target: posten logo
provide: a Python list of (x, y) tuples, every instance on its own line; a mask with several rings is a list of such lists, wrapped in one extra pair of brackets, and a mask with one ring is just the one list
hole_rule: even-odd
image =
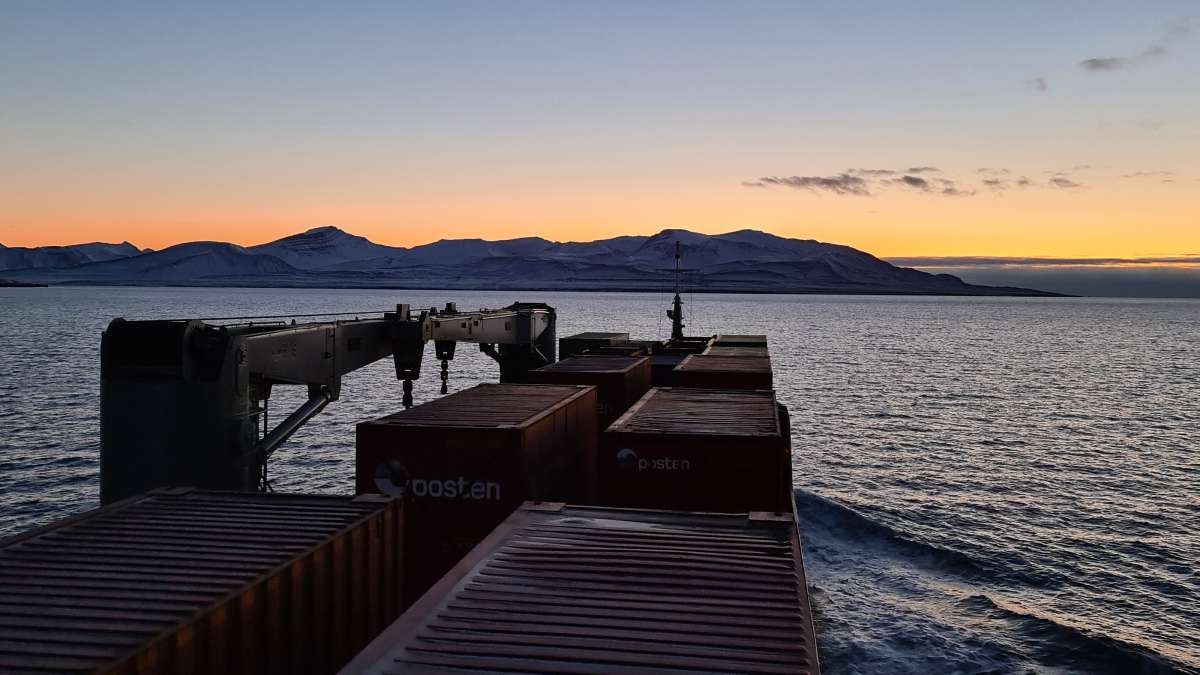
[(647, 471), (691, 471), (691, 460), (670, 457), (648, 458), (641, 458), (632, 448), (625, 448), (618, 451), (616, 455), (617, 466), (622, 470), (642, 472)]
[(377, 465), (375, 473), (375, 484), (380, 493), (401, 497), (478, 501), (501, 501), (501, 486), (499, 482), (493, 481), (468, 479), (464, 476), (440, 479), (414, 478), (401, 462), (395, 459)]

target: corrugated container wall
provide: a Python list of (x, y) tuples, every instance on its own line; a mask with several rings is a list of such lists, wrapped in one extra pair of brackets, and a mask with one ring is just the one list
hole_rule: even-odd
[(816, 674), (820, 671), (798, 532), (791, 512), (778, 516), (766, 514), (718, 515), (527, 504), (513, 514), (457, 567), (341, 671), (345, 675), (453, 672), (591, 673), (731, 673)]
[(597, 503), (604, 506), (723, 512), (790, 511), (791, 495), (790, 454), (772, 391), (713, 390), (682, 388), (654, 388), (603, 433), (597, 466)]
[(722, 389), (773, 389), (773, 382), (770, 358), (743, 356), (720, 356), (699, 354), (685, 357), (674, 370), (674, 386)]
[(356, 480), (358, 493), (381, 492), (405, 498), (406, 533), (411, 544), (405, 548), (404, 573), (405, 603), (411, 603), (526, 499), (591, 501), (594, 489), (595, 450), (598, 436), (595, 386), (482, 384), (380, 419), (357, 425)]
[(605, 428), (637, 401), (650, 388), (651, 364), (649, 357), (593, 355), (581, 355), (565, 359), (530, 372), (529, 379), (533, 383), (554, 384), (572, 384), (595, 385), (598, 390), (598, 416), (600, 429)]
[(187, 488), (166, 488), (131, 498), (0, 542), (0, 672), (197, 673), (334, 673), (400, 614), (401, 502), (377, 496), (363, 498), (193, 491)]

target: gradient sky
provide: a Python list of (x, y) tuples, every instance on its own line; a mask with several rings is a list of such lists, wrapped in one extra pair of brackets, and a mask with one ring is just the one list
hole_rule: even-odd
[(749, 228), (852, 245), (882, 256), (1167, 256), (1200, 252), (1200, 6), (1195, 2), (982, 2), (740, 3), (665, 2), (265, 3), (69, 2), (7, 0), (0, 4), (0, 243), (12, 246), (126, 240), (152, 248), (200, 238), (255, 244), (318, 225), (335, 224), (384, 244), (411, 245), (452, 237), (504, 238), (525, 235), (580, 240), (678, 227), (710, 232)]

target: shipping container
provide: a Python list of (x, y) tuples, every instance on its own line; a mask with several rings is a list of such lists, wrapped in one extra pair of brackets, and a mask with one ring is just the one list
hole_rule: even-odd
[(773, 391), (715, 390), (685, 388), (654, 388), (602, 433), (597, 471), (597, 504), (604, 506), (722, 512), (787, 511), (791, 502), (790, 456)]
[(723, 334), (713, 337), (713, 345), (717, 346), (740, 347), (759, 347), (764, 348), (768, 347), (766, 335), (743, 335)]
[(643, 356), (615, 356), (590, 354), (571, 357), (529, 372), (529, 381), (535, 383), (596, 385), (598, 400), (597, 409), (599, 429), (605, 428), (622, 414), (650, 388), (651, 370), (650, 358)]
[(736, 356), (725, 356), (698, 354), (685, 357), (674, 370), (674, 386), (721, 389), (771, 389), (773, 385), (771, 361), (766, 357)]
[(661, 342), (646, 340), (626, 340), (622, 342), (606, 346), (589, 347), (576, 353), (576, 355), (584, 354), (593, 355), (647, 356), (652, 354), (663, 346)]
[(612, 346), (628, 341), (629, 333), (605, 332), (585, 332), (559, 339), (559, 358), (566, 358), (591, 348)]
[(763, 358), (769, 358), (769, 350), (765, 347), (755, 347), (723, 346), (715, 344), (703, 352), (703, 355), (714, 356), (741, 356)]
[(400, 614), (401, 501), (376, 495), (361, 498), (197, 491), (189, 488), (163, 488), (100, 508), (0, 542), (0, 672), (197, 673), (334, 673)]
[(673, 386), (675, 380), (674, 369), (691, 353), (667, 350), (656, 351), (651, 356), (651, 386), (656, 387), (666, 387)]
[(428, 593), (345, 667), (342, 675), (372, 675), (439, 672), (606, 673), (732, 673), (819, 674), (819, 664), (798, 531), (791, 511), (781, 515), (757, 513), (732, 515), (647, 511), (527, 503), (516, 511)]
[(405, 548), (404, 586), (406, 604), (415, 600), (522, 502), (529, 499), (590, 502), (594, 495), (594, 467), (598, 433), (596, 387), (579, 385), (482, 384), (383, 418), (357, 424), (356, 483), (358, 493), (380, 492), (405, 498), (406, 534), (413, 545)]
[(673, 338), (667, 342), (666, 348), (682, 351), (686, 353), (700, 353), (712, 344), (713, 337), (682, 337), (680, 338)]

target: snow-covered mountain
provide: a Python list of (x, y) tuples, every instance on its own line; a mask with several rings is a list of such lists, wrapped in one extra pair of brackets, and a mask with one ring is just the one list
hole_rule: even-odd
[(128, 241), (117, 244), (97, 242), (90, 243), (64, 246), (24, 247), (7, 247), (0, 243), (0, 270), (11, 270), (37, 268), (65, 268), (89, 263), (124, 258), (138, 255), (142, 252)]
[(628, 236), (590, 242), (554, 242), (535, 237), (496, 241), (477, 239), (445, 240), (410, 248), (383, 246), (333, 227), (322, 227), (249, 248), (218, 242), (195, 242), (118, 259), (80, 264), (71, 267), (17, 270), (6, 274), (18, 280), (74, 283), (239, 285), (558, 290), (660, 290), (669, 284), (676, 242), (680, 244), (687, 287), (693, 290), (808, 293), (904, 293), (974, 295), (1034, 295), (1043, 293), (1024, 289), (970, 285), (951, 275), (937, 275), (896, 266), (851, 247), (809, 240), (791, 239), (747, 229), (715, 236), (672, 228), (650, 236)]
[(361, 236), (353, 235), (333, 226), (324, 226), (245, 249), (253, 253), (273, 256), (298, 269), (319, 269), (345, 262), (388, 257), (405, 251), (406, 249), (376, 244)]
[(160, 283), (183, 284), (194, 282), (206, 284), (219, 280), (258, 278), (300, 273), (298, 269), (276, 257), (252, 252), (244, 247), (222, 242), (190, 242), (125, 258), (84, 264), (64, 269), (20, 270), (8, 274), (19, 280), (33, 280), (57, 283), (80, 283), (147, 284)]

